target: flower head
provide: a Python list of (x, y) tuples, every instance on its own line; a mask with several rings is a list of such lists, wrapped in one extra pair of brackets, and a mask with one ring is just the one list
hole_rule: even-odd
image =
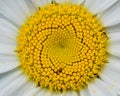
[[(68, 1), (64, 0), (45, 0), (21, 1), (17, 0), (17, 1), (12, 0), (8, 2), (5, 1), (0, 1), (3, 6), (0, 7), (1, 16), (0, 19), (2, 23), (0, 23), (0, 50), (0, 58), (1, 62), (0, 73), (1, 82), (3, 82), (0, 86), (1, 89), (0, 94), (2, 96), (12, 96), (18, 89), (18, 95), (24, 96), (28, 96), (33, 94), (35, 96), (51, 96), (56, 95), (68, 96), (66, 95), (75, 96), (79, 96), (81, 93), (81, 96), (105, 96), (109, 95), (111, 96), (115, 96), (120, 93), (119, 90), (119, 74), (120, 52), (119, 48), (120, 34), (120, 30), (119, 26), (120, 20), (120, 15), (116, 13), (120, 11), (120, 2), (116, 0), (107, 0), (105, 1), (101, 0), (97, 0), (93, 2), (92, 0), (72, 0)], [(11, 91), (12, 85), (14, 87)], [(10, 82), (13, 80), (15, 82)], [(27, 86), (29, 87), (27, 91)], [(15, 15), (14, 12), (15, 9)]]

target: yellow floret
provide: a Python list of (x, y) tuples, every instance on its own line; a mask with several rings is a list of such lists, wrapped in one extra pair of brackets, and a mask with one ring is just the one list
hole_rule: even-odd
[(19, 30), (19, 33), (17, 39), (18, 44), (17, 48), (18, 56), (20, 61), (20, 65), (23, 72), (27, 74), (30, 79), (34, 81), (37, 85), (43, 87), (48, 88), (51, 90), (59, 91), (72, 90), (80, 90), (88, 85), (89, 82), (93, 81), (95, 77), (99, 77), (98, 76), (102, 69), (103, 69), (108, 57), (107, 50), (108, 42), (108, 38), (104, 28), (99, 19), (98, 19), (84, 7), (82, 5), (78, 6), (79, 5), (73, 5), (68, 3), (68, 4), (63, 5), (57, 4), (50, 4), (48, 5), (44, 8), (39, 8), (36, 13), (32, 16), (28, 18), (28, 20), (23, 24)]

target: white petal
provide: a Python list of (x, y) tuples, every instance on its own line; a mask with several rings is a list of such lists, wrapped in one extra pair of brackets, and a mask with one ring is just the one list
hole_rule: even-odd
[(0, 54), (0, 62), (11, 61), (17, 61), (17, 57), (13, 55)]
[[(105, 87), (113, 94), (115, 95), (113, 96), (116, 96), (116, 94), (120, 94), (119, 87), (120, 89), (120, 87), (117, 86), (120, 86), (120, 84), (117, 84), (116, 81), (117, 80), (115, 80), (112, 78), (110, 78), (106, 75), (102, 74), (101, 77), (104, 82), (104, 84), (105, 82), (107, 86)], [(117, 79), (118, 83), (119, 81)], [(113, 75), (113, 74), (112, 73), (112, 75)]]
[(15, 55), (15, 51), (16, 47), (15, 45), (10, 45), (0, 44), (0, 54), (6, 54)]
[(0, 26), (0, 35), (3, 36), (16, 40), (15, 39), (17, 35), (17, 32), (12, 31), (4, 27)]
[(12, 21), (16, 24), (20, 25), (24, 22), (28, 15), (29, 17), (30, 13), (30, 12), (24, 0), (8, 0), (10, 1), (6, 0), (1, 0), (0, 3), (0, 13), (1, 13), (11, 21)]
[[(38, 89), (40, 90), (36, 90), (39, 91), (41, 90), (39, 88), (35, 88), (37, 87), (33, 85), (34, 83), (30, 81), (27, 81), (24, 85), (19, 87), (18, 91), (13, 92), (11, 95), (12, 96), (35, 96), (35, 94), (32, 94), (32, 93), (34, 89)], [(31, 93), (31, 91), (32, 91), (32, 92)], [(30, 94), (27, 94), (28, 93)]]
[(120, 71), (113, 68), (115, 67), (111, 68), (108, 66), (106, 66), (104, 70), (101, 74), (103, 74), (111, 78), (111, 79), (115, 79), (114, 80), (119, 78), (120, 80), (120, 75), (118, 71)]
[(52, 93), (52, 95), (50, 96), (78, 96), (77, 92), (75, 91), (66, 91), (64, 92)]
[(36, 7), (37, 9), (40, 5), (40, 7), (43, 7), (47, 4), (51, 3), (51, 0), (32, 0), (33, 3)]
[(118, 73), (120, 73), (120, 58), (119, 58), (112, 56), (110, 58), (109, 56), (108, 62), (109, 62), (106, 66), (107, 68), (111, 68), (109, 69)]
[(107, 32), (109, 33), (120, 32), (120, 24), (116, 24), (118, 25), (111, 26), (106, 28)]
[(40, 90), (38, 94), (35, 96), (51, 96), (52, 93), (48, 91), (50, 90), (43, 89), (41, 90)]
[(88, 90), (88, 88), (84, 89), (80, 91), (80, 96), (91, 96)]
[(0, 73), (8, 72), (9, 71), (13, 69), (14, 69), (19, 66), (19, 65), (18, 61), (3, 61), (5, 62), (0, 62)]
[(55, 0), (56, 2), (57, 3), (64, 4), (70, 1), (68, 0)]
[(80, 5), (81, 4), (85, 1), (83, 0), (71, 0), (72, 4), (76, 4)]
[(8, 86), (3, 86), (5, 87), (1, 89), (0, 92), (0, 96), (11, 96), (12, 93), (16, 91), (18, 91), (16, 90), (20, 88), (18, 87), (20, 87), (27, 82), (27, 80), (25, 76), (23, 75), (19, 77), (18, 77), (13, 81), (15, 82), (11, 82)]
[(14, 71), (9, 74), (7, 72), (7, 77), (4, 73), (5, 77), (4, 75), (2, 79), (2, 75), (0, 74), (1, 79), (0, 80), (1, 84), (0, 85), (0, 90), (4, 88), (4, 87), (9, 85), (9, 84), (13, 82), (11, 81), (13, 81), (23, 73), (17, 69), (16, 70), (12, 70)]
[(27, 87), (27, 90), (26, 88), (24, 93), (20, 93), (22, 94), (17, 96), (35, 96), (35, 94), (39, 92), (41, 89), (40, 88), (35, 86), (34, 84), (33, 86), (33, 82), (31, 82), (27, 85), (30, 87)]
[(68, 91), (66, 95), (67, 96), (78, 96), (76, 92), (75, 91), (71, 92)]
[[(100, 77), (101, 77), (103, 81), (104, 79), (104, 83), (105, 81), (107, 85), (108, 83), (108, 89), (114, 94), (119, 93), (120, 95), (120, 91), (117, 89), (120, 89), (120, 73), (119, 75), (120, 71), (119, 73), (120, 69), (119, 71), (117, 67), (117, 70), (115, 67), (111, 68), (113, 66), (109, 67), (111, 65), (107, 65), (109, 66), (106, 66), (105, 70), (101, 73)], [(115, 65), (116, 67), (116, 62)], [(113, 62), (113, 64), (114, 64), (114, 63)], [(119, 67), (119, 66), (118, 65), (118, 67)], [(115, 96), (116, 96), (116, 95), (115, 94)]]
[(108, 49), (108, 52), (113, 55), (116, 56), (120, 57), (120, 43), (118, 42), (111, 42)]
[(0, 26), (10, 30), (16, 33), (17, 35), (17, 31), (19, 29), (15, 26), (17, 25), (13, 25), (12, 22), (9, 21), (1, 17), (0, 20)]
[(92, 95), (90, 96), (113, 96), (106, 88), (104, 83), (100, 82), (102, 81), (98, 79), (96, 79), (93, 83), (88, 86), (90, 94)]
[[(111, 7), (109, 9), (102, 13), (101, 18), (100, 16), (102, 23), (103, 21), (104, 26), (107, 26), (105, 27), (110, 26), (120, 23), (120, 13), (119, 15), (120, 9), (120, 0), (117, 1), (119, 2), (117, 2)], [(113, 1), (114, 1), (115, 0), (113, 0)]]
[(84, 5), (88, 8), (89, 8), (90, 11), (94, 13), (94, 14), (99, 13), (105, 10), (114, 4), (117, 0), (86, 0)]
[(25, 0), (26, 3), (29, 9), (30, 9), (30, 13), (33, 13), (37, 10), (35, 6), (32, 1), (33, 0)]
[(15, 40), (9, 38), (3, 35), (0, 35), (0, 42), (1, 44), (12, 45), (16, 45), (16, 44)]
[(120, 42), (120, 32), (112, 32), (114, 33), (110, 33), (108, 34), (110, 42), (114, 42), (112, 43), (116, 42)]

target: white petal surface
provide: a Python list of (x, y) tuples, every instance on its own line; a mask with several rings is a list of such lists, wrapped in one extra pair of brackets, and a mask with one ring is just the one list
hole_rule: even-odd
[[(101, 77), (103, 81), (107, 84), (106, 88), (115, 96), (117, 95), (115, 94), (120, 94), (120, 90), (119, 89), (120, 87), (116, 87), (119, 86), (120, 86), (120, 84), (115, 83), (120, 81), (117, 80), (117, 82), (115, 78), (115, 81), (112, 77), (112, 79), (106, 75), (102, 74)], [(114, 75), (113, 73), (112, 75)]]
[(0, 34), (0, 42), (1, 44), (12, 45), (16, 45), (16, 43), (14, 39), (11, 39), (7, 37), (2, 34), (1, 36)]
[[(35, 94), (39, 92), (41, 89), (38, 87), (37, 87), (34, 85), (30, 83), (28, 86), (30, 87), (27, 87), (26, 91), (23, 93), (22, 92), (20, 96), (35, 96)], [(33, 82), (32, 81), (32, 83), (33, 83)]]
[(111, 26), (106, 28), (107, 32), (109, 33), (120, 32), (120, 24), (116, 24), (118, 25)]
[(108, 34), (110, 42), (115, 43), (113, 42), (118, 42), (119, 44), (120, 40), (120, 32), (112, 32), (114, 33), (110, 33)]
[(114, 96), (106, 89), (105, 85), (106, 86), (103, 82), (100, 81), (102, 80), (96, 79), (93, 83), (88, 86), (90, 94), (92, 95), (90, 96)]
[(10, 38), (15, 40), (17, 33), (17, 32), (12, 31), (4, 27), (0, 26), (0, 35), (6, 37)]
[(71, 0), (71, 3), (74, 4), (78, 4), (79, 5), (83, 3), (85, 1), (83, 0)]
[(0, 90), (0, 96), (11, 96), (12, 93), (19, 89), (19, 87), (23, 86), (27, 81), (26, 76), (23, 75), (19, 77), (14, 80), (14, 82), (11, 82), (8, 86), (4, 86), (4, 88)]
[(111, 42), (108, 49), (108, 52), (113, 55), (116, 56), (120, 57), (120, 43), (118, 42)]
[[(35, 93), (41, 91), (40, 90), (40, 89), (41, 88), (37, 87), (36, 86), (33, 82), (29, 81), (26, 82), (26, 83), (18, 88), (18, 90), (17, 90), (10, 95), (13, 96), (35, 96)], [(37, 92), (35, 92), (35, 91), (36, 91)]]
[(30, 11), (26, 3), (25, 4), (25, 0), (0, 0), (0, 13), (4, 15), (6, 17), (11, 21), (12, 21), (16, 24), (20, 25), (24, 22), (28, 15), (29, 16), (30, 15)]
[(12, 45), (10, 44), (15, 45), (16, 45), (16, 40), (17, 32), (18, 28), (12, 24), (12, 23), (8, 21), (3, 18), (0, 18), (0, 43), (3, 44)]
[[(114, 94), (115, 94), (119, 93), (120, 95), (120, 73), (119, 75), (120, 71), (120, 69), (119, 71), (120, 67), (118, 65), (119, 68), (116, 68), (118, 64), (118, 63), (120, 60), (117, 60), (114, 58), (115, 59), (111, 58), (110, 62), (111, 60), (112, 62), (108, 64), (103, 72), (102, 72), (100, 77), (104, 80), (104, 83), (105, 81), (107, 85), (108, 83), (108, 87), (107, 87), (109, 91), (110, 91)], [(118, 62), (115, 62), (112, 64), (113, 60), (114, 61), (116, 60)]]
[(109, 70), (114, 71), (118, 73), (120, 73), (120, 58), (119, 58), (113, 56), (109, 57), (108, 61), (110, 62), (105, 66), (112, 69)]
[(41, 89), (36, 96), (51, 96), (52, 93), (45, 89)]
[(62, 92), (56, 93), (54, 95), (54, 93), (50, 96), (78, 96), (77, 92), (73, 91), (66, 91), (68, 92), (64, 92), (60, 93)]
[(80, 96), (91, 96), (88, 90), (88, 88), (84, 89), (80, 91)]
[(4, 28), (8, 29), (14, 32), (14, 34), (18, 34), (17, 33), (18, 28), (9, 21), (5, 19), (2, 17), (0, 17), (0, 26)]
[(71, 92), (68, 91), (65, 96), (78, 96), (76, 92), (75, 91)]
[(9, 85), (9, 84), (15, 80), (16, 80), (16, 78), (20, 76), (22, 73), (22, 72), (17, 69), (18, 70), (15, 70), (9, 74), (7, 74), (7, 76), (2, 77), (1, 73), (0, 75), (1, 79), (0, 80), (0, 84), (1, 82), (0, 86), (0, 90), (4, 88), (4, 87)]
[(0, 54), (6, 54), (15, 55), (15, 50), (16, 46), (14, 45), (10, 45), (0, 44)]
[(39, 6), (43, 7), (47, 4), (51, 3), (51, 0), (32, 0), (33, 3), (36, 7), (37, 9)]
[(0, 73), (8, 72), (9, 71), (13, 69), (14, 69), (19, 66), (18, 60), (16, 61), (8, 61), (0, 62)]
[(114, 4), (117, 0), (86, 0), (84, 5), (88, 8), (89, 8), (90, 11), (94, 13), (94, 14), (99, 13), (105, 10)]
[[(119, 65), (120, 65), (120, 58), (119, 57), (112, 56), (108, 59), (109, 60), (109, 63), (108, 64), (107, 63), (105, 69), (104, 69), (103, 74), (107, 74), (108, 76), (112, 76), (111, 74), (114, 74), (115, 73), (115, 75), (113, 77), (116, 75), (116, 78), (120, 77), (120, 74), (119, 73), (120, 73), (120, 66)], [(109, 73), (110, 75), (108, 75)], [(110, 73), (112, 73), (110, 74)]]
[[(104, 26), (107, 26), (105, 27), (110, 26), (120, 23), (120, 13), (119, 15), (120, 9), (120, 0), (118, 0), (114, 5), (104, 12), (102, 13), (101, 18), (100, 16), (102, 23), (103, 21)], [(106, 1), (107, 0), (105, 0), (105, 1)], [(113, 1), (114, 1), (115, 0), (113, 0)]]
[(27, 5), (30, 10), (30, 13), (34, 13), (37, 9), (35, 5), (33, 4), (32, 0), (25, 0), (25, 1)]
[(17, 57), (14, 55), (12, 55), (0, 54), (0, 62), (2, 63), (3, 61), (3, 63), (7, 61), (17, 61)]
[(70, 1), (71, 0), (54, 0), (58, 3), (63, 4)]

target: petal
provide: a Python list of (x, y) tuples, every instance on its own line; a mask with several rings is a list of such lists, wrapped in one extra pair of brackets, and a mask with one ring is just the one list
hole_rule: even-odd
[(13, 61), (17, 61), (17, 57), (14, 55), (12, 55), (0, 54), (0, 62)]
[(0, 95), (3, 96), (13, 96), (11, 94), (16, 91), (18, 91), (19, 88), (24, 85), (27, 81), (26, 76), (22, 75), (18, 77), (13, 81), (15, 82), (11, 82), (8, 86), (3, 86), (5, 87), (0, 90)]
[(19, 65), (18, 61), (3, 61), (5, 62), (0, 62), (0, 73), (8, 72), (9, 71), (14, 69), (19, 66)]
[(106, 29), (108, 33), (119, 32), (120, 32), (120, 24), (118, 24), (116, 25), (107, 27)]
[[(12, 93), (11, 96), (35, 96), (35, 94), (33, 94), (33, 90), (37, 89), (37, 92), (41, 91), (40, 90), (40, 88), (38, 86), (36, 89), (36, 87), (33, 82), (29, 81), (27, 81), (24, 85), (20, 86), (18, 90)], [(29, 94), (28, 95), (28, 93), (29, 93)]]
[[(115, 95), (113, 96), (116, 96), (116, 94), (120, 94), (119, 88), (120, 88), (119, 85), (120, 87), (120, 84), (117, 84), (116, 82), (116, 78), (114, 81), (114, 79), (109, 77), (109, 76), (102, 74), (101, 77), (104, 82), (107, 86), (105, 87), (113, 94)], [(118, 79), (117, 81), (119, 82)], [(114, 75), (113, 73), (112, 75)]]
[(99, 13), (107, 9), (114, 4), (117, 0), (86, 0), (84, 5), (92, 12), (95, 13), (93, 14)]
[(105, 84), (100, 81), (102, 80), (96, 79), (93, 83), (88, 86), (90, 94), (92, 95), (90, 96), (114, 96), (106, 89), (105, 85), (106, 86)]
[(11, 21), (12, 21), (16, 24), (20, 25), (24, 22), (28, 15), (29, 16), (30, 15), (30, 11), (26, 3), (25, 4), (25, 0), (8, 0), (10, 1), (6, 0), (1, 0), (0, 3), (0, 13), (1, 13), (7, 18)]
[(65, 96), (78, 96), (78, 95), (75, 91), (69, 92), (69, 90)]
[[(118, 79), (119, 76), (120, 78), (120, 73), (119, 75), (120, 71), (120, 65), (119, 67), (120, 63), (120, 58), (119, 57), (111, 56), (110, 56), (108, 60), (109, 63), (108, 64), (107, 63), (103, 72), (103, 74), (109, 74), (111, 75), (112, 73), (114, 74), (115, 73)], [(110, 73), (111, 73), (111, 74), (110, 74)]]
[(15, 40), (12, 39), (7, 37), (2, 34), (1, 36), (0, 34), (0, 43), (3, 44), (10, 45), (14, 45), (15, 47), (16, 43)]
[[(41, 89), (40, 88), (35, 86), (34, 84), (33, 86), (33, 82), (31, 82), (26, 86), (28, 86), (26, 90), (25, 88), (25, 92), (23, 94), (22, 92), (20, 96), (35, 96), (37, 92), (38, 93)], [(18, 94), (18, 96), (19, 96), (19, 95)]]
[(111, 92), (116, 95), (116, 94), (120, 94), (120, 81), (119, 83), (120, 79), (120, 73), (119, 75), (120, 71), (120, 65), (119, 67), (120, 63), (120, 59), (116, 57), (112, 56), (109, 58), (109, 62), (106, 66), (104, 70), (101, 74), (100, 77), (107, 85), (107, 89)]
[(53, 95), (54, 96), (78, 96), (77, 92), (75, 91), (66, 91), (64, 92), (60, 92)]
[(10, 45), (0, 44), (0, 54), (6, 54), (15, 55), (15, 51), (16, 47), (15, 45)]
[(15, 40), (17, 33), (17, 32), (12, 31), (4, 27), (0, 26), (0, 36), (4, 36)]
[(69, 2), (69, 0), (55, 0), (57, 4), (58, 3), (63, 4)]
[(80, 5), (81, 4), (85, 1), (83, 0), (71, 0), (72, 4), (76, 4)]
[(32, 0), (33, 3), (36, 7), (37, 9), (40, 5), (40, 7), (43, 7), (47, 4), (51, 3), (51, 0)]
[(89, 92), (88, 88), (85, 89), (80, 91), (80, 96), (91, 96)]
[(120, 24), (116, 24), (118, 25), (108, 27), (107, 26), (106, 31), (108, 34), (110, 42), (119, 42), (120, 40)]
[[(18, 69), (14, 70), (13, 71), (6, 74), (4, 74), (3, 79), (1, 73), (0, 75), (1, 79), (0, 80), (1, 84), (0, 85), (0, 90), (4, 88), (6, 86), (7, 86), (18, 77), (23, 73)], [(6, 77), (6, 75), (7, 75), (7, 76)]]
[(108, 49), (108, 52), (113, 55), (116, 56), (120, 57), (120, 43), (118, 42), (111, 42)]
[(108, 34), (110, 42), (114, 43), (114, 42), (118, 43), (116, 42), (120, 42), (120, 32), (112, 32), (114, 33), (110, 33)]
[(100, 17), (100, 18), (103, 23), (105, 27), (114, 25), (120, 23), (120, 13), (119, 15), (120, 9), (120, 0), (118, 0), (114, 5), (104, 12), (102, 14)]
[(16, 41), (17, 31), (19, 29), (10, 22), (2, 18), (0, 18), (0, 44), (4, 44), (12, 46), (16, 46)]
[(25, 1), (27, 5), (30, 10), (30, 13), (33, 13), (37, 10), (35, 5), (33, 4), (32, 0), (25, 0)]
[(108, 68), (110, 68), (110, 70), (115, 72), (120, 73), (120, 58), (114, 57), (115, 56), (110, 56), (108, 60), (109, 63), (105, 66)]
[(48, 91), (50, 90), (45, 89), (41, 89), (36, 96), (51, 96), (51, 92)]
[(4, 17), (0, 17), (0, 26), (10, 30), (16, 33), (17, 35), (17, 32), (18, 28), (13, 24), (11, 23), (13, 22), (7, 21), (9, 20), (2, 18)]

